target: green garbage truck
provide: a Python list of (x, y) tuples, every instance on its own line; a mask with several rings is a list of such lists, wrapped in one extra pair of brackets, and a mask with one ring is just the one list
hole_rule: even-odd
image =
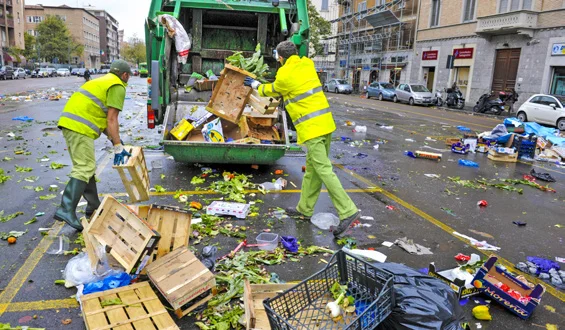
[[(274, 143), (248, 144), (241, 142), (208, 142), (194, 134), (195, 138), (177, 140), (169, 133), (189, 113), (204, 108), (212, 95), (212, 90), (197, 90), (186, 86), (193, 73), (212, 72), (219, 77), (227, 58), (237, 51), (241, 51), (245, 57), (251, 57), (259, 44), (265, 62), (271, 67), (271, 73), (266, 79), (273, 79), (278, 65), (273, 55), (277, 43), (289, 39), (296, 44), (301, 56), (308, 56), (309, 25), (307, 0), (250, 0), (242, 1), (220, 0), (152, 0), (149, 13), (145, 23), (145, 38), (147, 53), (148, 85), (147, 120), (149, 128), (162, 127), (164, 150), (177, 161), (195, 163), (271, 164), (285, 155), (290, 146), (286, 117), (283, 106), (278, 108), (275, 128), (281, 139)], [(182, 47), (173, 39), (188, 35)]]

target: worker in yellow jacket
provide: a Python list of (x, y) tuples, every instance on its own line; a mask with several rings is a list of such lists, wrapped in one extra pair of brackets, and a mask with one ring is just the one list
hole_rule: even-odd
[(323, 184), (324, 184), (341, 220), (340, 225), (332, 229), (334, 236), (340, 237), (358, 217), (359, 211), (354, 203), (344, 190), (338, 178), (334, 172), (329, 157), (332, 132), (336, 129), (335, 123), (312, 60), (306, 57), (299, 58), (296, 46), (290, 40), (279, 43), (276, 49), (277, 60), (282, 64), (276, 75), (275, 83), (269, 84), (263, 84), (247, 76), (245, 85), (257, 89), (260, 96), (283, 97), (285, 108), (292, 120), (297, 132), (298, 143), (305, 145), (307, 149), (306, 170), (302, 183), (300, 200), (296, 208), (287, 209), (287, 213), (291, 216), (309, 219), (312, 215)]
[(94, 141), (104, 132), (114, 145), (114, 165), (123, 164), (125, 156), (131, 156), (124, 148), (120, 139), (118, 117), (119, 113), (123, 108), (128, 80), (132, 73), (128, 63), (122, 60), (116, 60), (111, 65), (109, 73), (99, 78), (86, 82), (78, 91), (73, 94), (67, 103), (59, 120), (58, 125), (62, 130), (73, 165), (69, 181), (64, 191), (61, 203), (54, 216), (56, 220), (64, 221), (72, 227), (78, 230), (83, 230), (82, 226), (76, 215), (76, 208), (82, 196), (87, 200), (86, 214), (89, 218), (100, 205), (95, 178), (96, 162), (95, 158)]

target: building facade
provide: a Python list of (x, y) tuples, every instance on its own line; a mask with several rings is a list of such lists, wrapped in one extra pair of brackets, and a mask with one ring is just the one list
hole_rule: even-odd
[(24, 40), (24, 29), (25, 25), (24, 16), (24, 0), (0, 0), (0, 41), (2, 49), (0, 52), (0, 64), (18, 62), (20, 62), (19, 59), (12, 59), (12, 56), (6, 52), (7, 48), (12, 47), (22, 49), (25, 47)]
[(389, 82), (395, 85), (409, 81), (411, 68), (419, 0), (338, 0), (339, 10), (339, 17), (337, 21), (337, 33), (335, 37), (337, 45), (336, 73), (338, 77), (347, 79), (355, 88), (361, 91), (363, 87), (374, 82)]
[[(564, 0), (462, 0), (458, 1), (436, 0), (421, 0), (411, 81), (424, 83), (431, 90), (442, 90), (455, 82), (459, 85), (467, 101), (467, 105), (474, 105), (483, 93), (508, 91), (514, 88), (520, 96), (516, 106), (524, 102), (533, 94), (540, 93), (565, 94), (565, 4)], [(453, 55), (453, 67), (449, 69), (448, 60)]]
[(331, 23), (331, 32), (329, 37), (320, 41), (323, 46), (323, 54), (317, 54), (313, 59), (314, 62), (322, 83), (328, 80), (336, 77), (335, 71), (336, 55), (336, 45), (335, 38), (331, 37), (337, 35), (337, 20), (339, 12), (339, 6), (336, 0), (312, 0), (311, 3), (316, 9), (322, 18)]
[[(33, 36), (37, 36), (37, 25), (43, 21), (47, 16), (56, 16), (63, 20), (69, 30), (74, 41), (84, 46), (84, 50), (82, 56), (78, 57), (73, 54), (73, 50), (69, 49), (69, 59), (60, 59), (60, 63), (69, 63), (88, 68), (96, 68), (100, 66), (100, 51), (99, 28), (97, 17), (82, 8), (77, 8), (69, 7), (65, 5), (59, 6), (25, 5), (25, 12), (26, 20), (25, 27), (25, 31)], [(41, 56), (41, 46), (39, 46), (39, 56)]]
[(101, 62), (108, 64), (115, 60), (120, 58), (119, 31), (119, 22), (104, 10), (92, 9), (88, 10), (98, 17), (100, 27), (99, 36), (101, 47)]

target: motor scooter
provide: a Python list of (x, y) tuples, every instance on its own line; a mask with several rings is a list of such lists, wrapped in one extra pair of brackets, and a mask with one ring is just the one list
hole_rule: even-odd
[(452, 87), (453, 88), (447, 88), (445, 89), (446, 95), (445, 104), (449, 107), (454, 107), (458, 109), (463, 109), (465, 105), (465, 100), (461, 91), (458, 86), (454, 83)]
[(481, 96), (473, 108), (473, 112), (480, 113), (485, 113), (488, 111), (490, 111), (499, 116), (505, 109), (504, 108), (505, 103), (501, 99), (505, 97), (505, 92), (499, 92), (498, 96), (493, 92), (489, 93), (486, 93)]

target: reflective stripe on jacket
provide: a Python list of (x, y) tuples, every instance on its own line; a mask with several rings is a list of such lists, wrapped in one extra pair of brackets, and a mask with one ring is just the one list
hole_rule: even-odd
[(98, 78), (87, 82), (76, 92), (71, 97), (67, 103), (59, 120), (58, 125), (61, 129), (63, 127), (76, 132), (90, 137), (94, 139), (98, 138), (107, 126), (107, 115), (108, 109), (106, 105), (108, 89), (115, 85), (120, 85), (127, 86), (119, 77), (114, 74), (110, 73)]
[(261, 96), (279, 97), (283, 96), (286, 112), (287, 110), (296, 128), (298, 137), (298, 143), (300, 144), (311, 139), (331, 133), (337, 129), (326, 98), (312, 60), (306, 57), (301, 58), (295, 55), (290, 57), (278, 71), (274, 83), (270, 84), (263, 84), (258, 87), (258, 91)]

